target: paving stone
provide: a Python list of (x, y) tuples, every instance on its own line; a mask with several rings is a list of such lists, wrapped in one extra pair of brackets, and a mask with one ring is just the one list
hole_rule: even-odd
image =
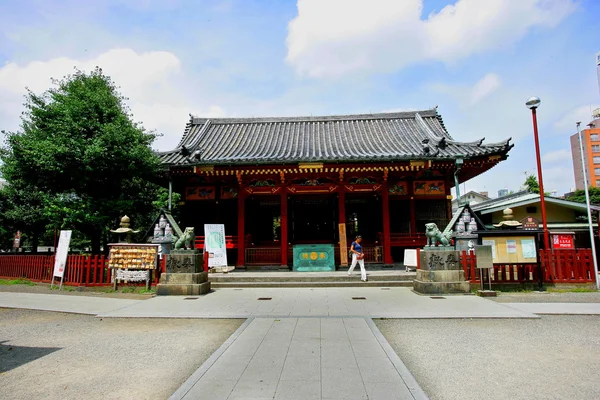
[(307, 380), (303, 381), (298, 381), (294, 380), (286, 381), (282, 380), (279, 384), (276, 391), (275, 400), (321, 400), (321, 384), (320, 380), (314, 381)]

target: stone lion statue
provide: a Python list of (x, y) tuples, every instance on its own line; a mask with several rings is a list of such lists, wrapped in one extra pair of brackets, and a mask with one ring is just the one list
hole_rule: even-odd
[(177, 249), (193, 249), (194, 247), (195, 237), (194, 228), (192, 227), (186, 227), (183, 233), (179, 239), (175, 242), (175, 244), (174, 248)]
[(452, 230), (444, 234), (439, 229), (435, 223), (425, 223), (426, 229), (425, 235), (427, 236), (427, 246), (432, 247), (436, 247), (439, 243), (443, 246), (449, 246), (452, 233)]

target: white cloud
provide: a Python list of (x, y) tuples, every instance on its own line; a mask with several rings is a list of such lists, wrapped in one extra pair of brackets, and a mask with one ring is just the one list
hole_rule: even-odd
[(581, 129), (586, 129), (586, 125), (593, 120), (592, 111), (600, 107), (600, 104), (589, 104), (587, 105), (582, 105), (572, 109), (563, 114), (554, 124), (555, 129), (562, 134), (567, 134), (569, 135), (577, 133), (576, 123), (581, 121)]
[(411, 64), (427, 61), (456, 62), (472, 55), (511, 45), (523, 37), (534, 27), (554, 27), (577, 8), (574, 0), (459, 0), (422, 20), (423, 0), (372, 0), (368, 2), (356, 0), (298, 0), (298, 14), (289, 24), (288, 28), (286, 61), (295, 68), (298, 73), (316, 77), (338, 76), (355, 71), (380, 72), (392, 72)]
[(546, 163), (551, 164), (559, 163), (572, 160), (572, 153), (568, 150), (563, 149), (561, 150), (554, 151), (546, 153), (542, 157), (542, 161), (545, 166)]
[(60, 78), (73, 72), (75, 67), (88, 72), (99, 65), (107, 75), (111, 77), (123, 95), (129, 98), (128, 103), (136, 121), (142, 121), (145, 128), (157, 131), (164, 134), (154, 145), (157, 149), (166, 150), (174, 147), (180, 138), (191, 113), (197, 115), (217, 117), (225, 116), (224, 110), (215, 105), (201, 108), (186, 96), (185, 85), (186, 78), (182, 71), (181, 62), (173, 53), (162, 51), (138, 53), (130, 49), (112, 49), (90, 59), (84, 60), (76, 60), (63, 57), (55, 58), (45, 61), (35, 61), (22, 66), (15, 63), (8, 63), (0, 68), (0, 121), (2, 129), (14, 130), (18, 127), (22, 101), (26, 86), (38, 94), (51, 87), (51, 77)]
[(474, 104), (483, 99), (487, 97), (499, 88), (501, 85), (500, 77), (496, 74), (492, 73), (488, 73), (479, 81), (475, 84), (472, 90), (471, 95), (471, 103)]

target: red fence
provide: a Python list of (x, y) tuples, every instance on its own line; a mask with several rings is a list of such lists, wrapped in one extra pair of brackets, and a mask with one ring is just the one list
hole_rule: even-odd
[[(63, 284), (78, 286), (107, 286), (111, 285), (111, 271), (108, 267), (108, 258), (103, 255), (84, 256), (80, 255), (69, 255), (67, 259), (67, 264), (64, 277)], [(54, 255), (6, 255), (0, 257), (0, 278), (25, 278), (33, 281), (51, 283), (54, 264)], [(153, 284), (157, 284), (160, 274), (160, 270), (154, 272)]]
[[(595, 283), (595, 274), (591, 249), (577, 249), (573, 250), (540, 250), (540, 256), (543, 281), (547, 283)], [(495, 264), (491, 276), (489, 276), (490, 270), (486, 269), (482, 270), (477, 269), (476, 255), (463, 252), (461, 254), (461, 261), (466, 279), (472, 283), (480, 283), (480, 270), (483, 274), (485, 284), (491, 279), (491, 283), (535, 283), (539, 281), (537, 263), (521, 264), (510, 263), (506, 264)]]

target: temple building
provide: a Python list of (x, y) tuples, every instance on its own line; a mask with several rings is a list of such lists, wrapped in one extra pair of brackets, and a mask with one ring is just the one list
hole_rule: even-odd
[(203, 225), (209, 223), (224, 224), (231, 263), (239, 268), (261, 266), (287, 267), (292, 262), (292, 246), (299, 244), (329, 244), (334, 246), (337, 266), (340, 259), (340, 232), (345, 232), (348, 245), (357, 234), (362, 236), (367, 261), (387, 265), (402, 261), (403, 249), (425, 245), (425, 223), (434, 222), (443, 230), (452, 216), (451, 188), (486, 171), (506, 159), (511, 148), (510, 139), (499, 143), (484, 144), (482, 139), (469, 142), (458, 142), (452, 139), (436, 109), (422, 111), (338, 116), (261, 118), (221, 118), (215, 119), (191, 117), (181, 140), (174, 150), (158, 153), (168, 173), (173, 191), (181, 193), (184, 202), (180, 217), (182, 226), (195, 226), (197, 234), (201, 234)]

